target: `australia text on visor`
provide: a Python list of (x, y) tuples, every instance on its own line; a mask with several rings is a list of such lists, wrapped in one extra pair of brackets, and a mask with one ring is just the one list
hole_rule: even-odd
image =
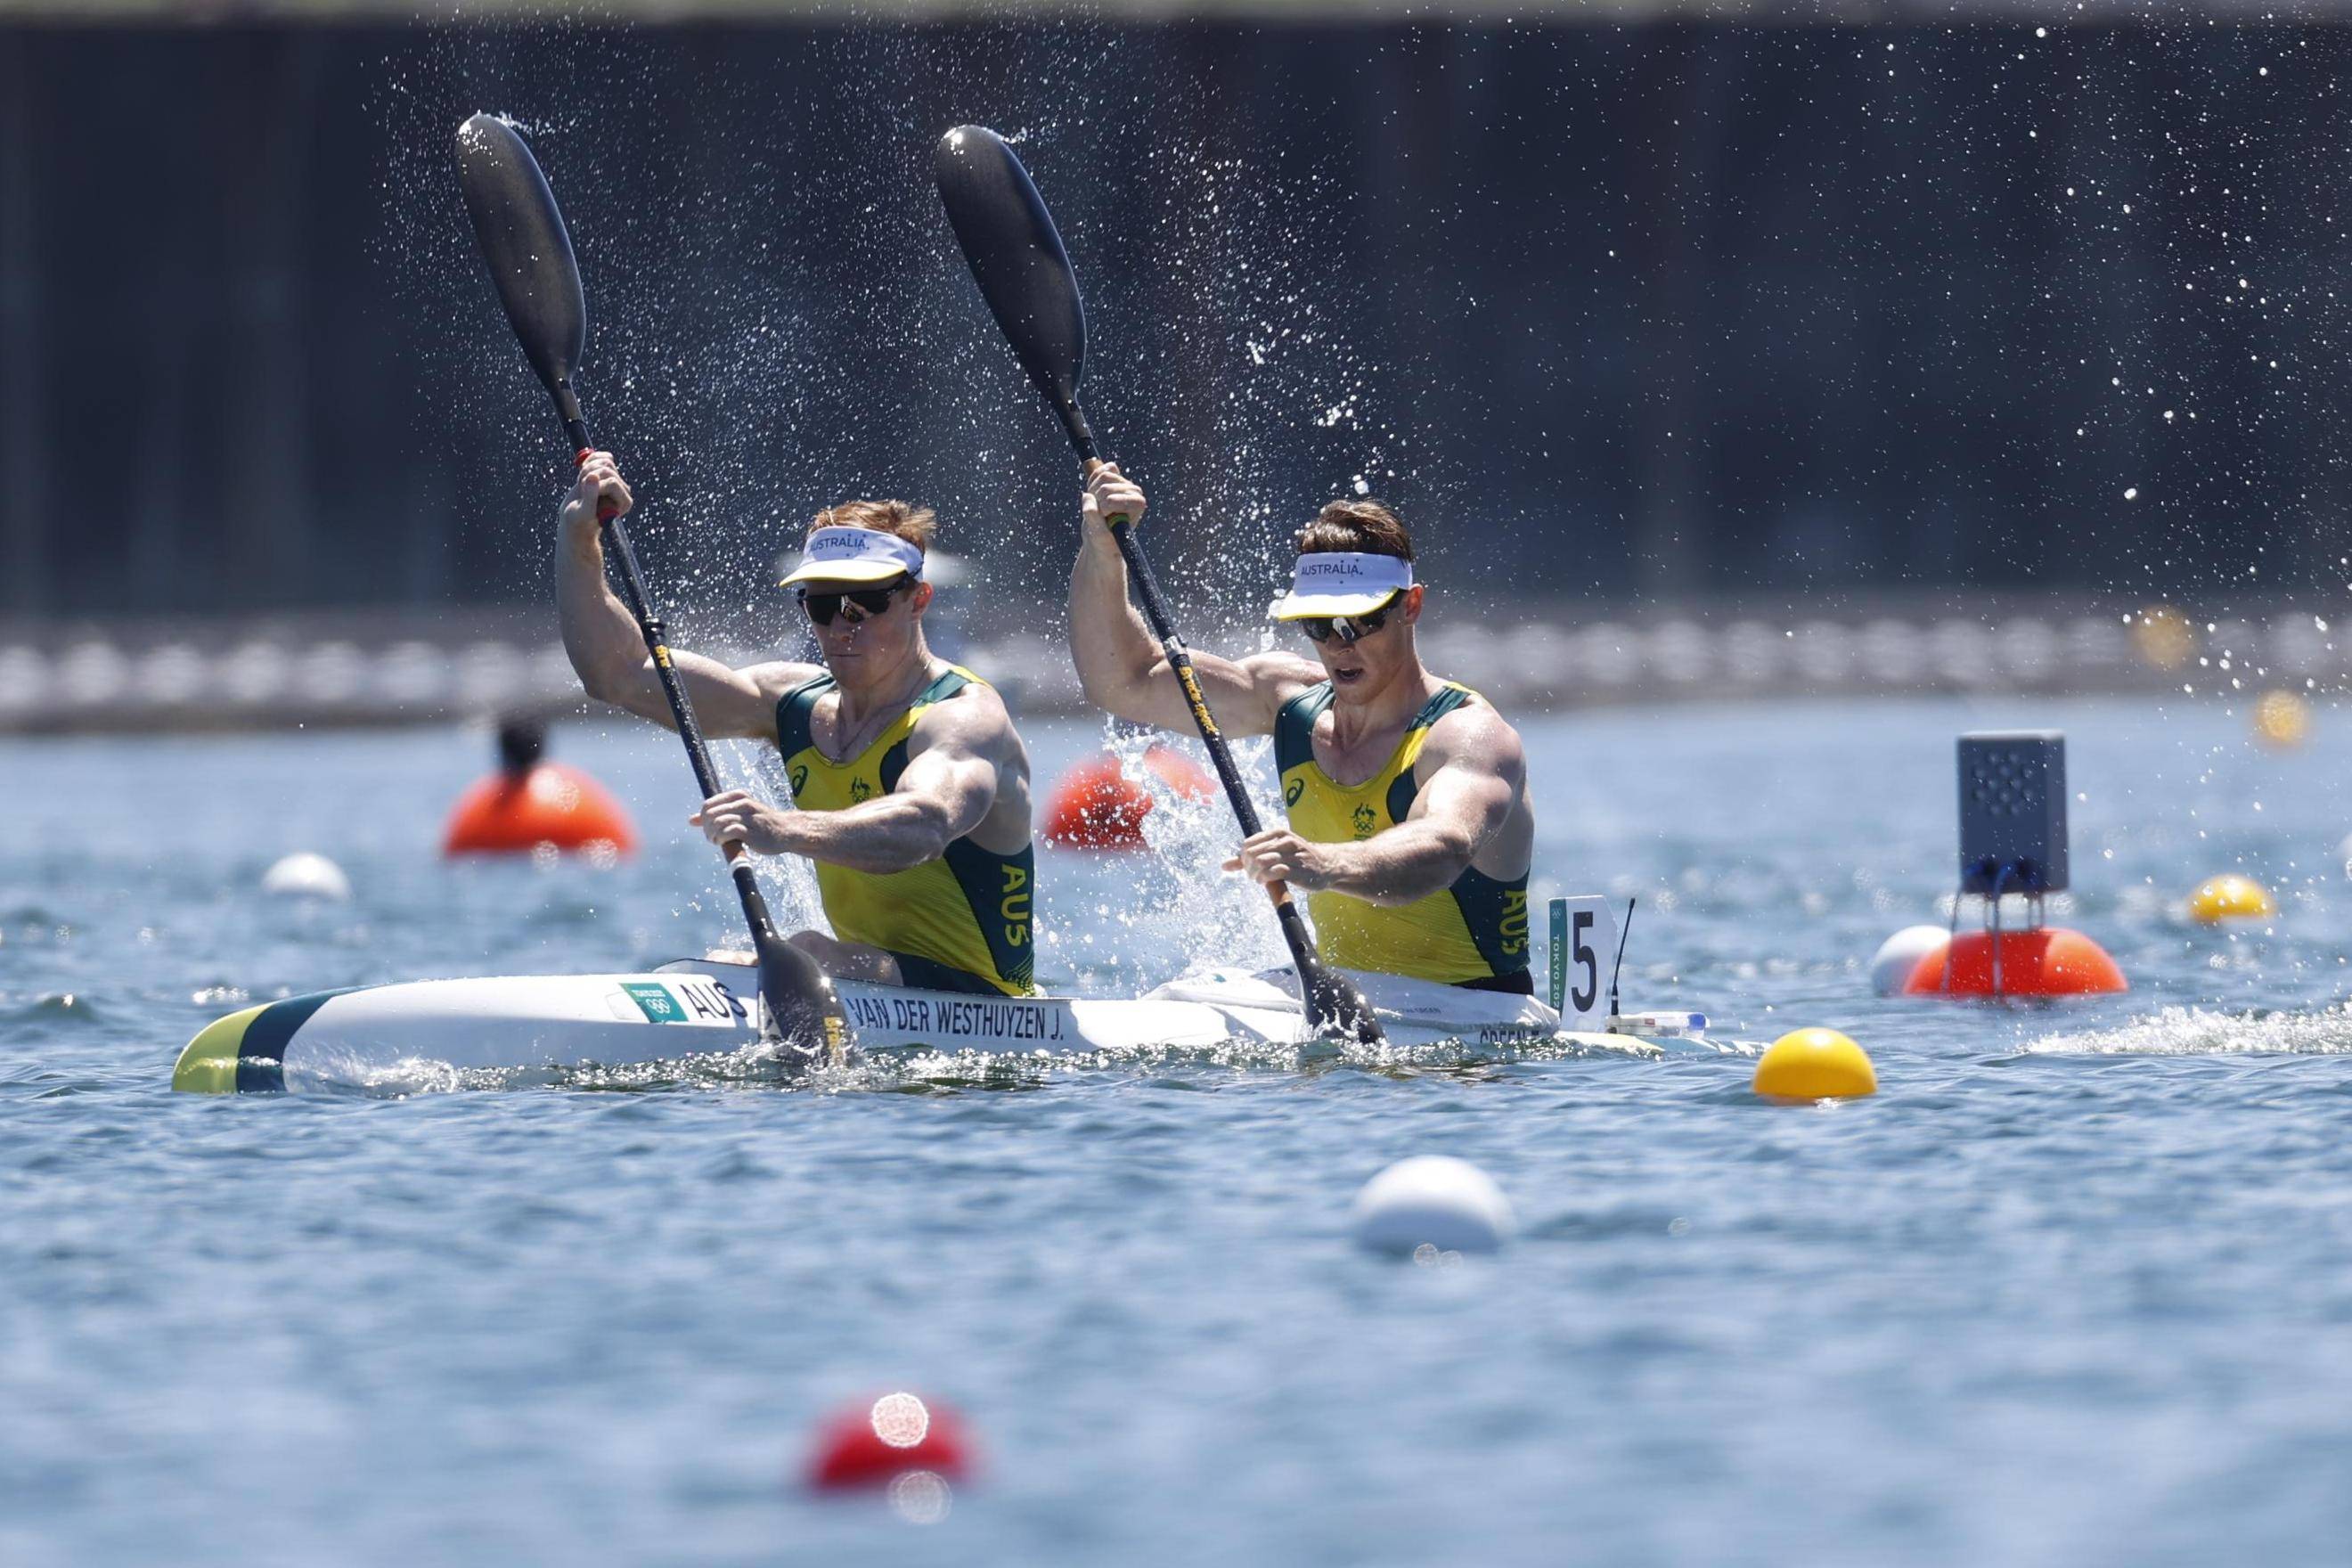
[(1271, 619), (1298, 622), (1312, 640), (1322, 644), (1336, 637), (1349, 645), (1381, 629), (1400, 596), (1413, 585), (1412, 563), (1399, 557), (1381, 553), (1350, 552), (1312, 552), (1300, 555), (1294, 565), (1291, 590), (1268, 608)]

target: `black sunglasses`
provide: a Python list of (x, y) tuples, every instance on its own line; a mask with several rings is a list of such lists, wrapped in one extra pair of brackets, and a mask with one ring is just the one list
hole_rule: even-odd
[(813, 622), (819, 626), (831, 626), (845, 601), (855, 605), (869, 617), (881, 616), (888, 610), (892, 600), (900, 591), (911, 585), (909, 581), (904, 579), (888, 586), (877, 589), (812, 593), (803, 586), (795, 587), (796, 599)]
[(1376, 633), (1383, 627), (1393, 605), (1384, 605), (1379, 608), (1366, 614), (1350, 617), (1301, 617), (1297, 623), (1310, 640), (1319, 644), (1328, 642), (1336, 637), (1345, 645), (1351, 645), (1363, 637)]

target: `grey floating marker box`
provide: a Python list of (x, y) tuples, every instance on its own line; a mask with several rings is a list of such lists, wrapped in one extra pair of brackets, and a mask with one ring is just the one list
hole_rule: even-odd
[(2068, 835), (2063, 735), (2054, 731), (1964, 733), (1958, 741), (1958, 757), (1961, 891), (1974, 894), (2053, 892), (2068, 887)]

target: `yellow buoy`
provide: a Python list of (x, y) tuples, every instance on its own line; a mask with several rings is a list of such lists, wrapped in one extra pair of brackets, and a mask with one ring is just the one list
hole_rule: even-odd
[(2310, 721), (2309, 707), (2302, 698), (2287, 690), (2274, 689), (2263, 694), (2255, 707), (2252, 720), (2257, 739), (2277, 749), (2291, 749), (2302, 744), (2308, 735)]
[(2210, 925), (2231, 919), (2268, 917), (2276, 913), (2276, 903), (2265, 889), (2249, 878), (2233, 872), (2210, 878), (2198, 887), (2189, 900), (2188, 911), (2191, 919)]
[(2159, 669), (2169, 670), (2182, 668), (2195, 652), (2199, 635), (2184, 615), (2168, 605), (2158, 605), (2143, 609), (2133, 622), (2132, 639), (2136, 651), (2145, 663)]
[(1826, 1027), (1807, 1027), (1785, 1035), (1770, 1045), (1759, 1062), (1752, 1084), (1756, 1092), (1771, 1097), (1801, 1100), (1867, 1096), (1876, 1091), (1875, 1071), (1866, 1053), (1848, 1036)]

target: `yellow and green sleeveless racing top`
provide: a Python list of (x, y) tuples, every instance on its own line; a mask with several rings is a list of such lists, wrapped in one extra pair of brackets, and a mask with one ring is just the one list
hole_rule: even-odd
[[(950, 843), (941, 858), (894, 873), (873, 873), (820, 861), (814, 866), (825, 912), (840, 940), (878, 947), (920, 963), (901, 965), (910, 984), (938, 984), (919, 973), (924, 965), (942, 965), (1011, 995), (1033, 994), (1034, 845), (1010, 856), (992, 852), (965, 837)], [(834, 811), (889, 794), (904, 771), (912, 729), (927, 708), (952, 699), (968, 685), (987, 684), (970, 670), (952, 666), (919, 693), (908, 710), (852, 760), (835, 763), (814, 746), (810, 727), (817, 700), (836, 684), (824, 674), (782, 696), (776, 710), (778, 742), (797, 809)]]
[[(1341, 967), (1458, 984), (1527, 973), (1529, 963), (1527, 875), (1502, 881), (1467, 868), (1449, 888), (1402, 906), (1382, 906), (1334, 891), (1315, 891), (1307, 898), (1323, 960)], [(1383, 767), (1362, 784), (1349, 788), (1335, 783), (1314, 758), (1311, 739), (1315, 724), (1335, 696), (1328, 680), (1283, 704), (1275, 724), (1276, 757), (1291, 828), (1308, 841), (1324, 843), (1362, 841), (1405, 820), (1418, 792), (1413, 769), (1433, 724), (1475, 694), (1451, 681), (1422, 707)]]

